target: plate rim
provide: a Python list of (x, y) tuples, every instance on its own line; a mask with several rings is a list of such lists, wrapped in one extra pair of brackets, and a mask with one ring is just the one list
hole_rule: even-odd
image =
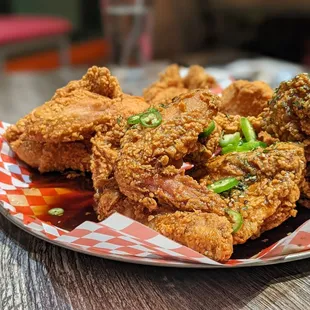
[(131, 259), (127, 257), (123, 257), (119, 255), (109, 254), (102, 254), (92, 253), (79, 249), (63, 243), (52, 240), (43, 234), (42, 235), (22, 224), (24, 223), (10, 214), (9, 210), (4, 207), (2, 201), (0, 201), (0, 214), (1, 214), (14, 225), (33, 236), (51, 244), (72, 251), (87, 255), (120, 262), (125, 263), (169, 268), (196, 269), (231, 269), (253, 267), (274, 265), (284, 263), (305, 259), (310, 257), (310, 250), (286, 255), (275, 258), (268, 261), (263, 261), (263, 260), (243, 265), (212, 265), (189, 263), (171, 263), (167, 264), (163, 262), (156, 262), (135, 260), (134, 257)]

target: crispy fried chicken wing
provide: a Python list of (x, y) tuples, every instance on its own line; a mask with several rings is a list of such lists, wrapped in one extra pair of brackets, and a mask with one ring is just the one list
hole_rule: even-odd
[(205, 186), (223, 178), (232, 177), (236, 178), (241, 181), (236, 189), (231, 191), (226, 198), (227, 206), (233, 210), (242, 214), (244, 222), (240, 230), (233, 235), (235, 244), (243, 243), (250, 238), (254, 238), (259, 237), (262, 232), (266, 231), (278, 226), (288, 218), (296, 215), (296, 202), (300, 196), (300, 192), (299, 188), (303, 186), (306, 162), (302, 145), (281, 142), (273, 145), (265, 149), (260, 149), (250, 152), (237, 153), (236, 152), (216, 157), (207, 163), (207, 176), (201, 180), (201, 184)]
[(155, 211), (159, 208), (159, 204), (166, 205), (185, 211), (199, 210), (206, 211), (214, 210), (222, 215), (224, 206), (222, 199), (211, 191), (201, 186), (192, 178), (184, 173), (181, 167), (183, 157), (197, 150), (199, 145), (198, 136), (209, 123), (211, 119), (216, 113), (219, 99), (207, 91), (194, 91), (176, 98), (167, 108), (161, 108), (162, 122), (157, 128), (145, 128), (140, 125), (135, 129), (128, 130), (121, 142), (121, 150), (115, 166), (115, 177), (121, 192), (132, 200), (143, 204), (148, 211)]
[(170, 102), (174, 98), (178, 96), (191, 90), (198, 89), (207, 89), (212, 88), (218, 86), (215, 80), (212, 76), (208, 75), (202, 67), (196, 65), (189, 68), (189, 71), (186, 77), (182, 78), (180, 74), (180, 70), (179, 66), (175, 65), (171, 65), (167, 67), (165, 72), (161, 74), (159, 80), (144, 90), (143, 95), (146, 101), (152, 105), (165, 104)]
[[(41, 172), (54, 171), (62, 171), (66, 169), (77, 169), (83, 171), (90, 171), (90, 156), (91, 152), (90, 139), (98, 132), (107, 132), (114, 124), (116, 119), (121, 117), (126, 118), (131, 115), (145, 110), (149, 105), (141, 98), (123, 94), (116, 78), (112, 76), (107, 68), (91, 67), (81, 80), (71, 82), (66, 86), (56, 91), (52, 99), (34, 110), (6, 131), (5, 136), (12, 148), (21, 159), (33, 167), (38, 168)], [(70, 157), (70, 149), (72, 152)]]

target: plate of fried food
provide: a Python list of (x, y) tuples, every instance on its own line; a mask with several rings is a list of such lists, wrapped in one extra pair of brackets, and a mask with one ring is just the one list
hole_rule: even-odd
[(310, 76), (303, 73), (288, 81), (284, 81), (274, 90), (262, 81), (230, 81), (225, 89), (200, 66), (192, 66), (182, 75), (177, 65), (171, 65), (159, 76), (159, 80), (143, 90), (143, 97), (124, 94), (117, 79), (107, 68), (91, 67), (81, 80), (73, 81), (56, 91), (52, 99), (34, 110), (14, 124), (0, 123), (0, 211), (16, 225), (37, 237), (72, 250), (109, 259), (142, 264), (177, 267), (222, 268), (273, 264), (310, 257), (310, 213), (308, 209), (310, 196)]

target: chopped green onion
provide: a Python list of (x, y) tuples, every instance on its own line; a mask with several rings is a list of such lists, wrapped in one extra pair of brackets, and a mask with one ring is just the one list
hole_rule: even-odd
[(137, 115), (130, 116), (127, 120), (127, 123), (130, 125), (134, 125), (140, 123), (140, 120), (141, 114), (137, 114)]
[(241, 214), (241, 213), (234, 211), (230, 209), (225, 209), (226, 213), (231, 217), (234, 223), (232, 229), (233, 227), (233, 233), (235, 233), (239, 231), (243, 224), (243, 218)]
[(225, 147), (229, 145), (238, 145), (240, 141), (240, 134), (241, 133), (237, 132), (232, 134), (227, 134), (225, 135), (221, 138), (219, 143), (221, 147)]
[(251, 141), (249, 142), (244, 143), (241, 145), (237, 146), (237, 147), (235, 151), (240, 152), (245, 152), (254, 150), (260, 147), (265, 148), (267, 147), (266, 143), (265, 143), (261, 141)]
[(201, 138), (207, 138), (215, 129), (215, 122), (212, 120), (210, 124), (209, 124), (207, 128), (205, 128), (201, 134), (198, 136)]
[(149, 110), (141, 115), (139, 119), (140, 123), (145, 127), (149, 128), (153, 128), (158, 126), (160, 125), (162, 121), (162, 117), (160, 113), (157, 109), (153, 108), (150, 108)]
[(256, 140), (256, 134), (253, 127), (248, 119), (244, 117), (241, 117), (240, 122), (241, 129), (246, 140), (248, 142)]
[(236, 151), (237, 145), (230, 144), (222, 148), (221, 153), (221, 154), (225, 154), (229, 153), (234, 152)]
[(49, 210), (48, 213), (49, 215), (56, 216), (62, 216), (64, 213), (64, 209), (60, 208), (53, 208)]
[(252, 151), (260, 147), (265, 148), (267, 147), (267, 144), (261, 141), (249, 141), (251, 142), (246, 142), (242, 144), (236, 145), (230, 144), (222, 148), (221, 153), (224, 154), (230, 153), (233, 152), (245, 152)]
[(230, 178), (225, 178), (215, 182), (207, 187), (209, 189), (216, 193), (221, 193), (225, 191), (227, 191), (233, 188), (238, 185), (239, 181), (236, 178), (232, 177), (228, 177)]

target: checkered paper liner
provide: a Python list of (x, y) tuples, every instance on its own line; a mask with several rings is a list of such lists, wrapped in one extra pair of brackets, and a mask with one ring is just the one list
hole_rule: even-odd
[(70, 232), (43, 221), (34, 216), (33, 207), (46, 201), (49, 197), (62, 194), (58, 189), (30, 188), (30, 172), (26, 165), (18, 160), (2, 136), (9, 124), (0, 122), (0, 207), (4, 210), (25, 229), (40, 237), (50, 240), (52, 243), (89, 254), (104, 257), (113, 257), (138, 263), (180, 266), (180, 267), (205, 265), (217, 267), (224, 267), (252, 265), (258, 262), (283, 261), (291, 254), (310, 250), (310, 220), (306, 222), (291, 234), (265, 249), (250, 259), (231, 259), (226, 264), (221, 264), (210, 259), (161, 235), (149, 228), (135, 221), (120, 214), (116, 213), (100, 223), (86, 221)]

